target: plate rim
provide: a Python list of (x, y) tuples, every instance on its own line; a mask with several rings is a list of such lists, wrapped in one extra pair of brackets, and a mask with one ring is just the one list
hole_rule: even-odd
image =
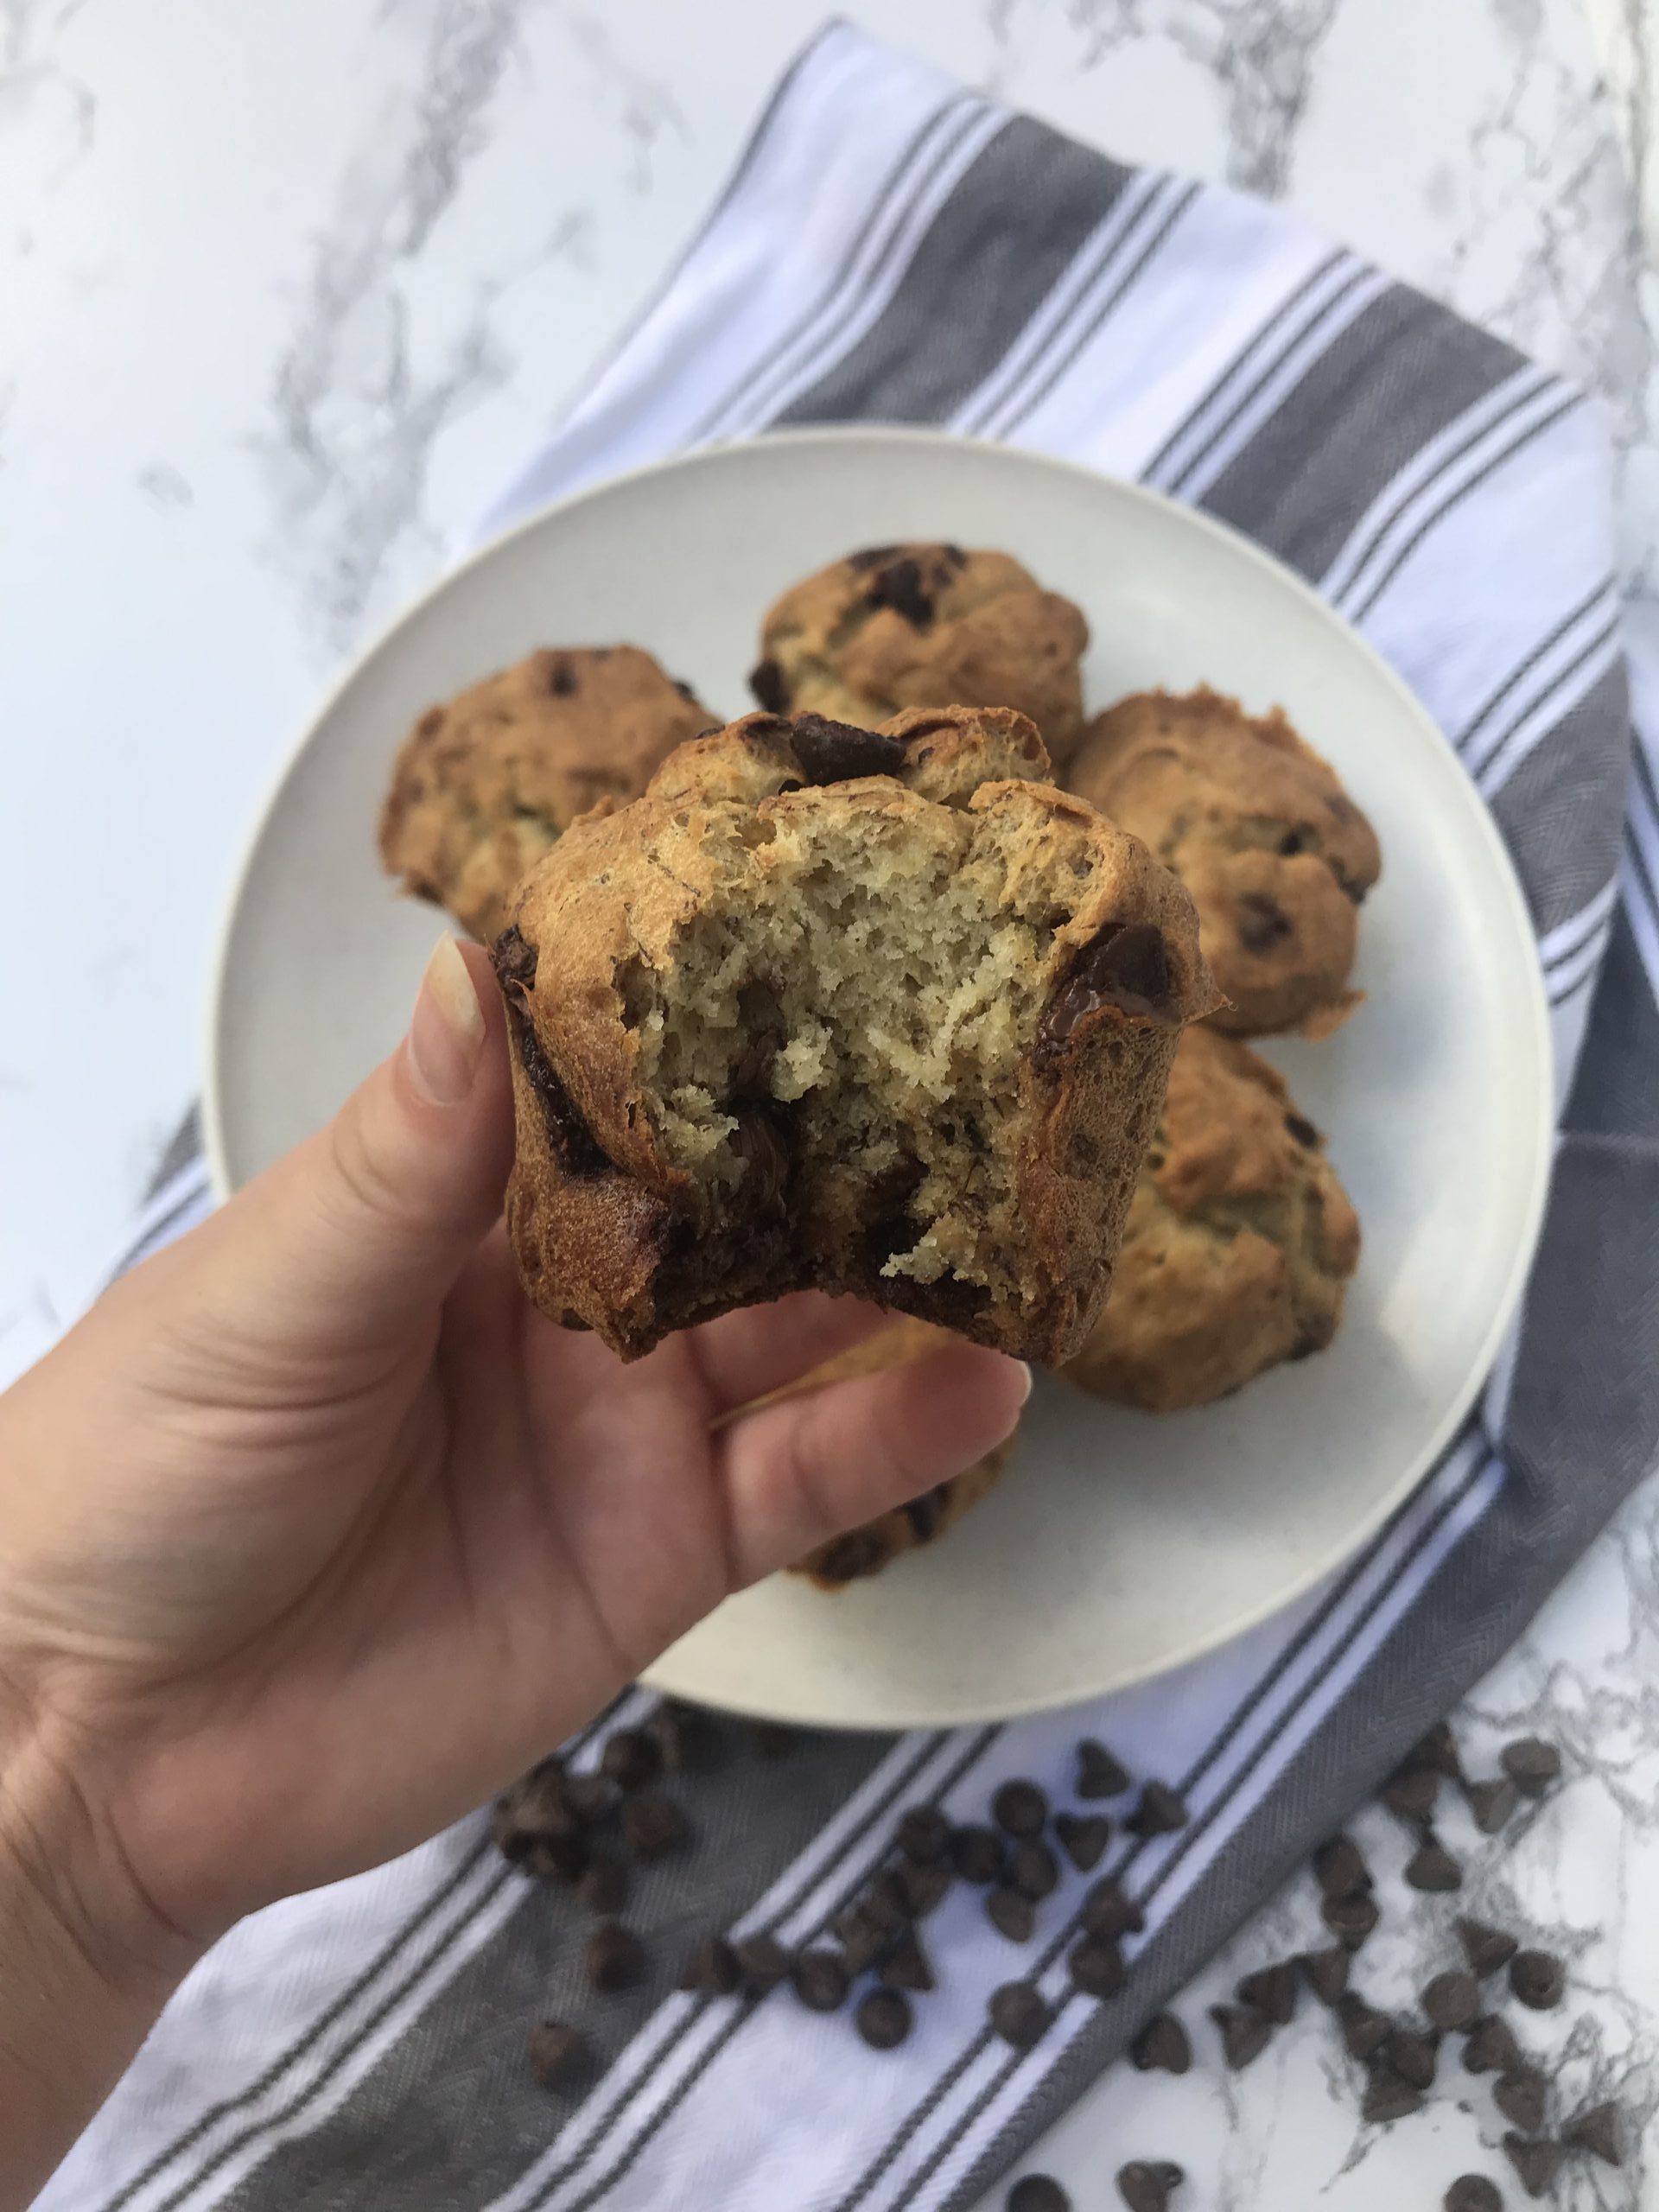
[[(359, 676), (461, 578), (532, 533), (639, 480), (718, 466), (733, 454), (758, 448), (879, 446), (963, 451), (1087, 482), (1209, 536), (1289, 588), (1328, 629), (1365, 658), (1433, 746), (1449, 751), (1449, 741), (1425, 705), (1376, 646), (1287, 563), (1227, 523), (1140, 482), (1067, 457), (923, 426), (845, 423), (784, 429), (699, 445), (595, 479), (537, 508), (471, 550), (401, 607), (350, 657), (309, 714), (273, 772), (244, 842), (216, 928), (206, 1012), (202, 1090), (202, 1147), (215, 1203), (232, 1196), (221, 1072), (236, 928), (267, 836), (293, 778)], [(1485, 846), (1517, 942), (1527, 947), (1525, 1045), (1534, 1070), (1530, 1173), (1509, 1271), (1468, 1373), (1425, 1445), (1336, 1547), (1265, 1599), (1154, 1662), (1141, 1662), (1093, 1689), (1058, 1699), (1039, 1694), (1003, 1700), (944, 1717), (937, 1707), (900, 1708), (875, 1719), (813, 1716), (697, 1693), (696, 1702), (736, 1715), (843, 1731), (971, 1725), (1058, 1710), (1173, 1673), (1230, 1643), (1288, 1609), (1358, 1553), (1419, 1487), (1487, 1384), (1521, 1305), (1541, 1234), (1552, 1176), (1555, 1123), (1554, 1057), (1544, 980), (1525, 898), (1509, 849), (1472, 782), (1454, 777), (1472, 837)], [(673, 1694), (671, 1647), (638, 1675), (640, 1684)]]

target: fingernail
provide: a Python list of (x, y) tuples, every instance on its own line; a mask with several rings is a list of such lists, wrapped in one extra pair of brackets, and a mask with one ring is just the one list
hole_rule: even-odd
[(445, 935), (435, 946), (423, 976), (406, 1039), (407, 1058), (415, 1086), (430, 1102), (447, 1108), (457, 1105), (467, 1096), (478, 1069), (486, 1033), (485, 1016), (470, 973), (454, 936)]
[(1015, 1363), (1020, 1367), (1023, 1378), (1023, 1389), (1020, 1402), (1022, 1405), (1030, 1398), (1033, 1383), (1033, 1376), (1032, 1368), (1028, 1363), (1020, 1361)]

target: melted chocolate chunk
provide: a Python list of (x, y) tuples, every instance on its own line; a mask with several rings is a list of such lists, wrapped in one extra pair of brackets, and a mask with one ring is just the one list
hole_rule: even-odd
[(791, 689), (784, 670), (777, 660), (769, 657), (762, 659), (749, 673), (748, 683), (750, 690), (760, 708), (771, 714), (785, 715), (791, 702)]
[(529, 989), (534, 983), (538, 957), (537, 950), (524, 939), (518, 925), (512, 925), (496, 938), (492, 950), (492, 957), (497, 976), (504, 990), (515, 987), (521, 991)]
[(523, 1070), (541, 1109), (550, 1145), (564, 1172), (575, 1177), (609, 1172), (613, 1166), (575, 1106), (564, 1085), (547, 1058), (531, 1021), (515, 1007), (509, 1007), (509, 1020)]
[(775, 1116), (761, 1110), (742, 1115), (730, 1141), (733, 1151), (747, 1163), (741, 1192), (743, 1203), (755, 1212), (773, 1212), (782, 1204), (790, 1176), (793, 1157)]
[(887, 1557), (887, 1548), (880, 1537), (868, 1529), (856, 1529), (833, 1541), (818, 1559), (814, 1570), (823, 1580), (835, 1584), (847, 1583), (877, 1571)]
[(803, 714), (792, 718), (792, 747), (806, 784), (819, 786), (863, 777), (893, 774), (904, 761), (906, 748), (899, 738), (813, 714)]
[(1294, 933), (1294, 924), (1274, 900), (1262, 893), (1245, 893), (1236, 901), (1238, 937), (1245, 950), (1262, 954)]
[(864, 573), (890, 563), (901, 550), (898, 545), (891, 543), (856, 550), (846, 557), (847, 566), (857, 573)]
[(926, 1544), (936, 1535), (943, 1523), (948, 1496), (948, 1485), (943, 1484), (906, 1503), (903, 1510), (918, 1543)]
[(1091, 943), (1079, 953), (1043, 1020), (1042, 1038), (1052, 1048), (1064, 1046), (1086, 1018), (1108, 1007), (1131, 1017), (1170, 1020), (1171, 979), (1166, 944), (1160, 931), (1152, 923), (1106, 923)]
[(1319, 1141), (1319, 1132), (1312, 1123), (1298, 1114), (1292, 1113), (1286, 1116), (1284, 1126), (1295, 1142), (1306, 1148), (1316, 1148)]
[(890, 563), (875, 575), (866, 595), (872, 607), (889, 607), (916, 629), (924, 630), (931, 625), (936, 613), (933, 601), (924, 588), (920, 568), (914, 559), (906, 556)]
[(573, 694), (576, 688), (576, 677), (569, 660), (563, 656), (555, 656), (548, 673), (547, 689), (552, 696), (565, 696)]

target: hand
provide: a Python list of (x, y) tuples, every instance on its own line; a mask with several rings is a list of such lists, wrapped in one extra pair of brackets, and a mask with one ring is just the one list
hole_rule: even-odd
[(767, 1407), (711, 1431), (720, 1415), (786, 1381), (875, 1325), (874, 1310), (810, 1295), (724, 1317), (624, 1367), (594, 1338), (550, 1326), (522, 1298), (499, 1217), (512, 1139), (503, 1014), (484, 954), (445, 938), (433, 956), (407, 1038), (323, 1132), (276, 1165), (194, 1232), (120, 1281), (0, 1408), (0, 1885), (8, 1853), (107, 1978), (167, 1982), (238, 1914), (281, 1894), (343, 1876), (409, 1847), (480, 1802), (571, 1731), (724, 1595), (964, 1466), (1008, 1433), (1029, 1383), (1019, 1363), (968, 1346)]

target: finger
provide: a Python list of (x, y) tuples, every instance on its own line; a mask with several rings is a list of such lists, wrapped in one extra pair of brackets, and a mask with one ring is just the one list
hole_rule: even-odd
[(721, 1415), (794, 1381), (808, 1370), (871, 1337), (894, 1319), (865, 1300), (804, 1291), (770, 1303), (732, 1312), (690, 1332), (688, 1341)]
[(950, 1346), (912, 1364), (839, 1382), (816, 1393), (777, 1402), (737, 1421), (719, 1440), (715, 1475), (724, 1485), (732, 1569), (740, 1586), (793, 1561), (811, 1548), (963, 1471), (1010, 1434), (1032, 1386), (1029, 1369), (1004, 1355), (964, 1344)]

